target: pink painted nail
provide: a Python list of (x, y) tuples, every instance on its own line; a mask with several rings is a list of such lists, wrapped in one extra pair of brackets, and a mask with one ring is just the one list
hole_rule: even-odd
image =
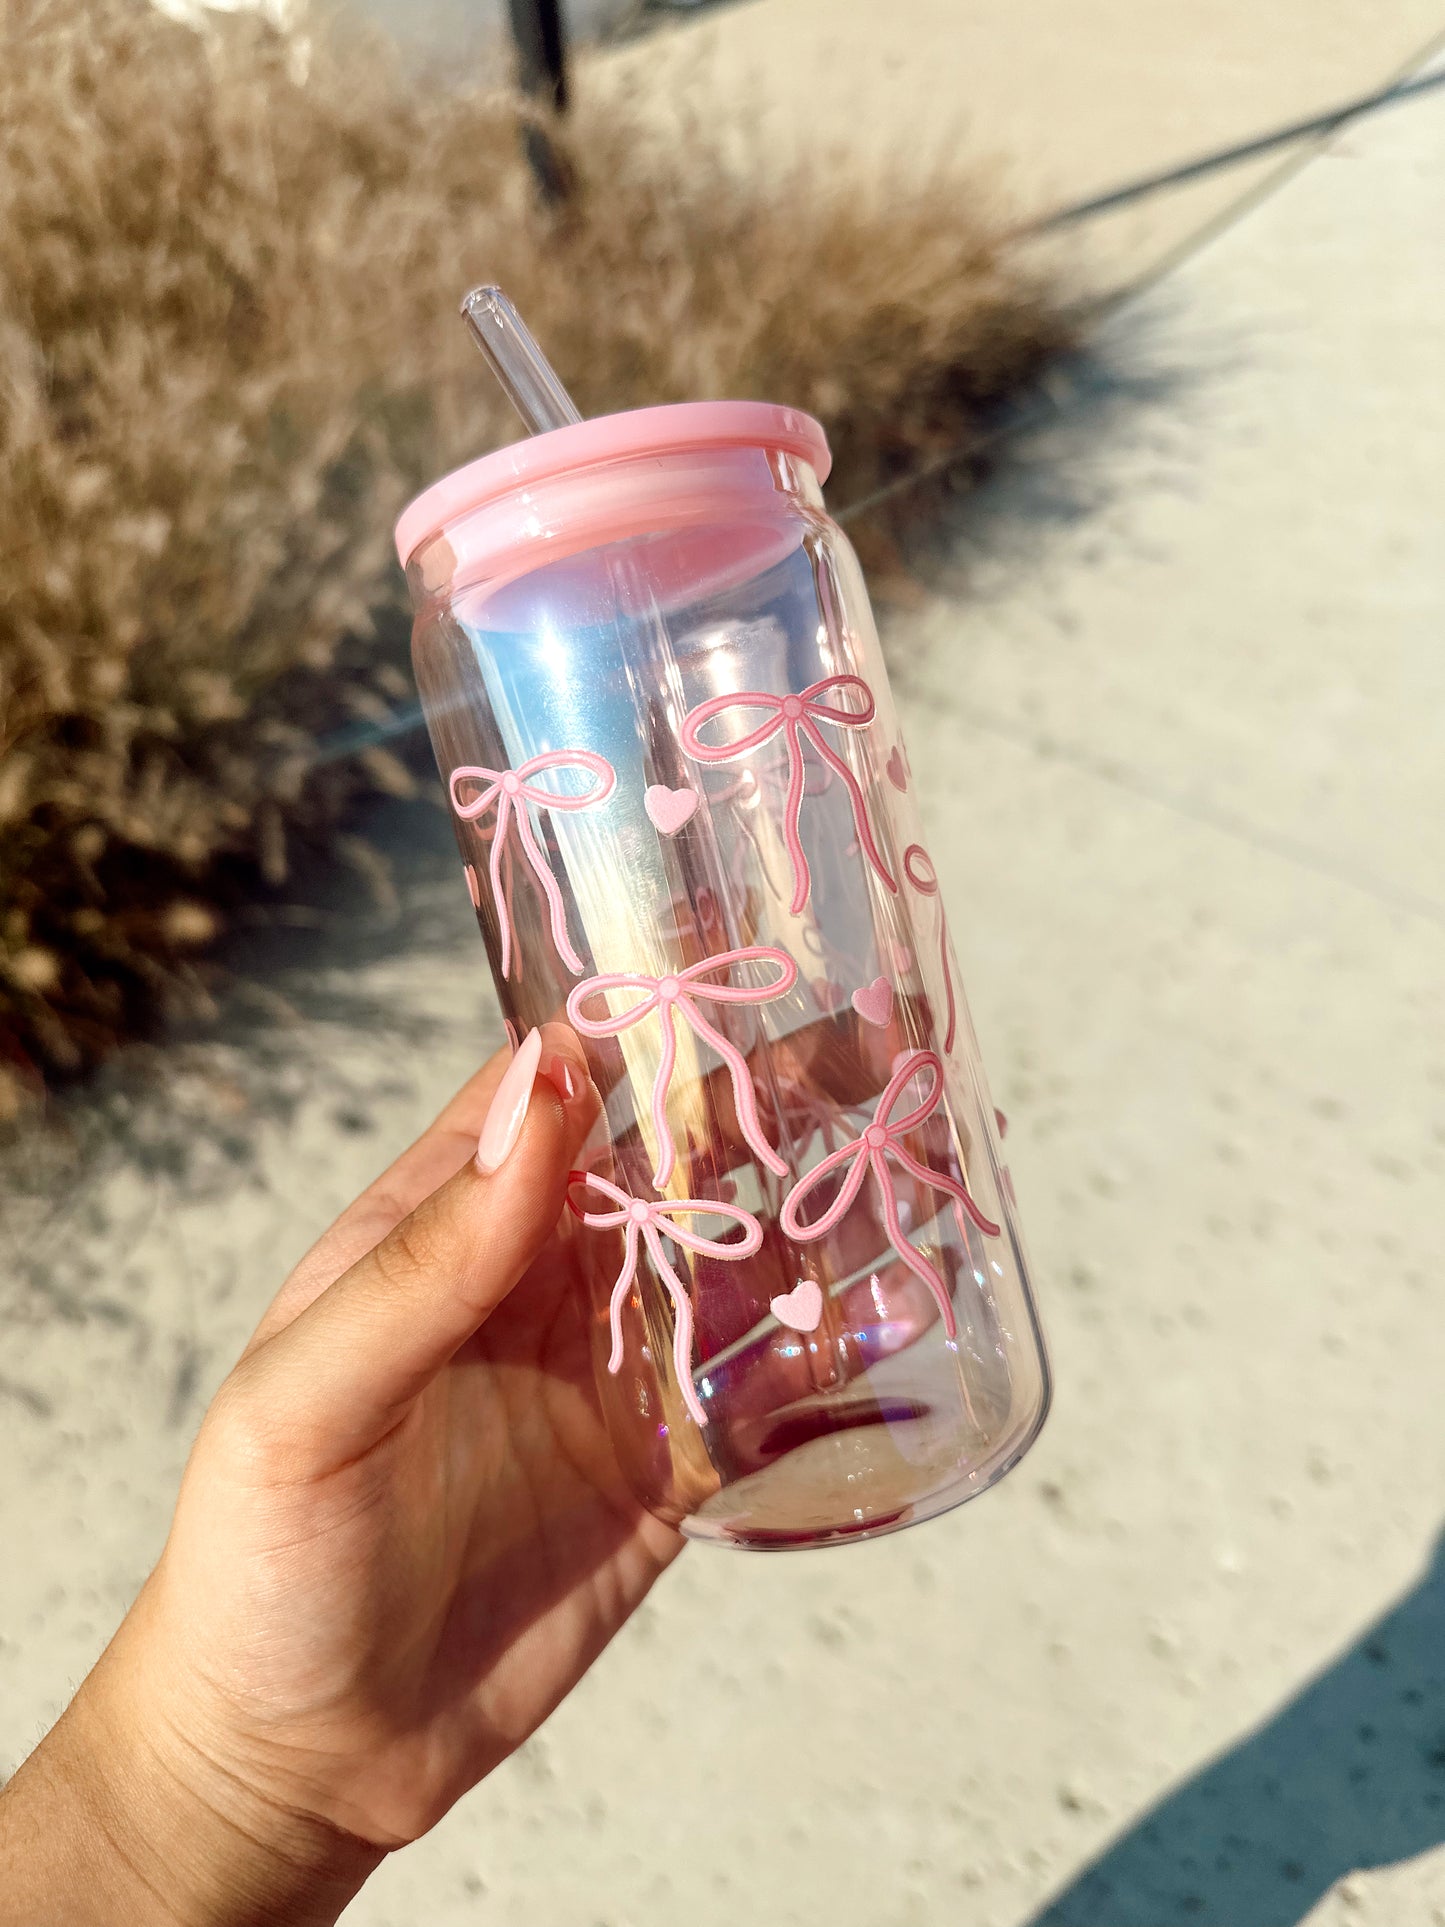
[(581, 1082), (575, 1067), (569, 1058), (562, 1052), (548, 1052), (540, 1062), (538, 1075), (553, 1086), (564, 1104), (572, 1101), (578, 1094), (581, 1088)]
[(476, 1158), (477, 1169), (485, 1175), (494, 1174), (514, 1148), (524, 1122), (537, 1072), (541, 1053), (541, 1033), (533, 1028), (521, 1043), (498, 1084), (480, 1133)]

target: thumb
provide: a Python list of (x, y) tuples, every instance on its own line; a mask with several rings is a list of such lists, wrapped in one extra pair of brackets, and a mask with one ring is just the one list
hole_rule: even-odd
[[(550, 1025), (524, 1039), (498, 1087), (481, 1134), (480, 1153), (407, 1216), (377, 1245), (316, 1298), (297, 1318), (243, 1360), (233, 1375), (233, 1393), (260, 1404), (263, 1435), (297, 1457), (294, 1476), (318, 1476), (360, 1455), (395, 1426), (407, 1407), (512, 1290), (552, 1234), (564, 1205), (567, 1177), (599, 1105), (578, 1040), (565, 1025)], [(546, 1075), (537, 1077), (545, 1048)]]

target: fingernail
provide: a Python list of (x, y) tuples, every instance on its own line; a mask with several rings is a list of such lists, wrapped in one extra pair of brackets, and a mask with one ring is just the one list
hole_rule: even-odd
[(524, 1122), (539, 1063), (542, 1042), (540, 1031), (533, 1028), (518, 1047), (497, 1088), (480, 1132), (476, 1160), (477, 1168), (485, 1175), (494, 1174), (514, 1148)]
[(541, 1059), (538, 1075), (551, 1084), (564, 1104), (571, 1102), (582, 1089), (581, 1079), (575, 1066), (564, 1053), (553, 1051), (548, 1053)]

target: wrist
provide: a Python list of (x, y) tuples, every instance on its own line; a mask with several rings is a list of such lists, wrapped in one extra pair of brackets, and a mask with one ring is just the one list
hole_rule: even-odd
[(222, 1771), (127, 1677), (124, 1656), (110, 1649), (60, 1721), (6, 1789), (3, 1805), (4, 1882), (0, 1882), (0, 1927), (44, 1917), (75, 1927), (116, 1927), (140, 1920), (164, 1927), (330, 1927), (383, 1857), (382, 1851), (315, 1818), (285, 1809)]

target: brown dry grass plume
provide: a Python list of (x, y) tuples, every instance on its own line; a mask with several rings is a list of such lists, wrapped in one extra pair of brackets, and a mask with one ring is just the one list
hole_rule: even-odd
[(202, 959), (238, 892), (279, 883), (299, 841), (336, 837), (359, 794), (404, 786), (406, 771), (382, 749), (316, 765), (317, 737), (408, 700), (390, 523), (411, 491), (515, 431), (455, 319), (459, 291), (490, 278), (514, 292), (588, 412), (691, 396), (760, 395), (812, 408), (826, 420), (838, 457), (837, 500), (960, 438), (980, 408), (1030, 375), (1065, 330), (1056, 306), (1008, 262), (967, 178), (905, 189), (810, 170), (770, 192), (743, 183), (694, 130), (670, 143), (617, 106), (575, 119), (568, 136), (579, 189), (565, 220), (540, 213), (518, 153), (514, 105), (496, 94), (424, 85), (378, 47), (278, 31), (252, 16), (213, 16), (197, 31), (136, 0), (0, 0), (0, 1101), (88, 1064), (177, 1004), (204, 1000)]

